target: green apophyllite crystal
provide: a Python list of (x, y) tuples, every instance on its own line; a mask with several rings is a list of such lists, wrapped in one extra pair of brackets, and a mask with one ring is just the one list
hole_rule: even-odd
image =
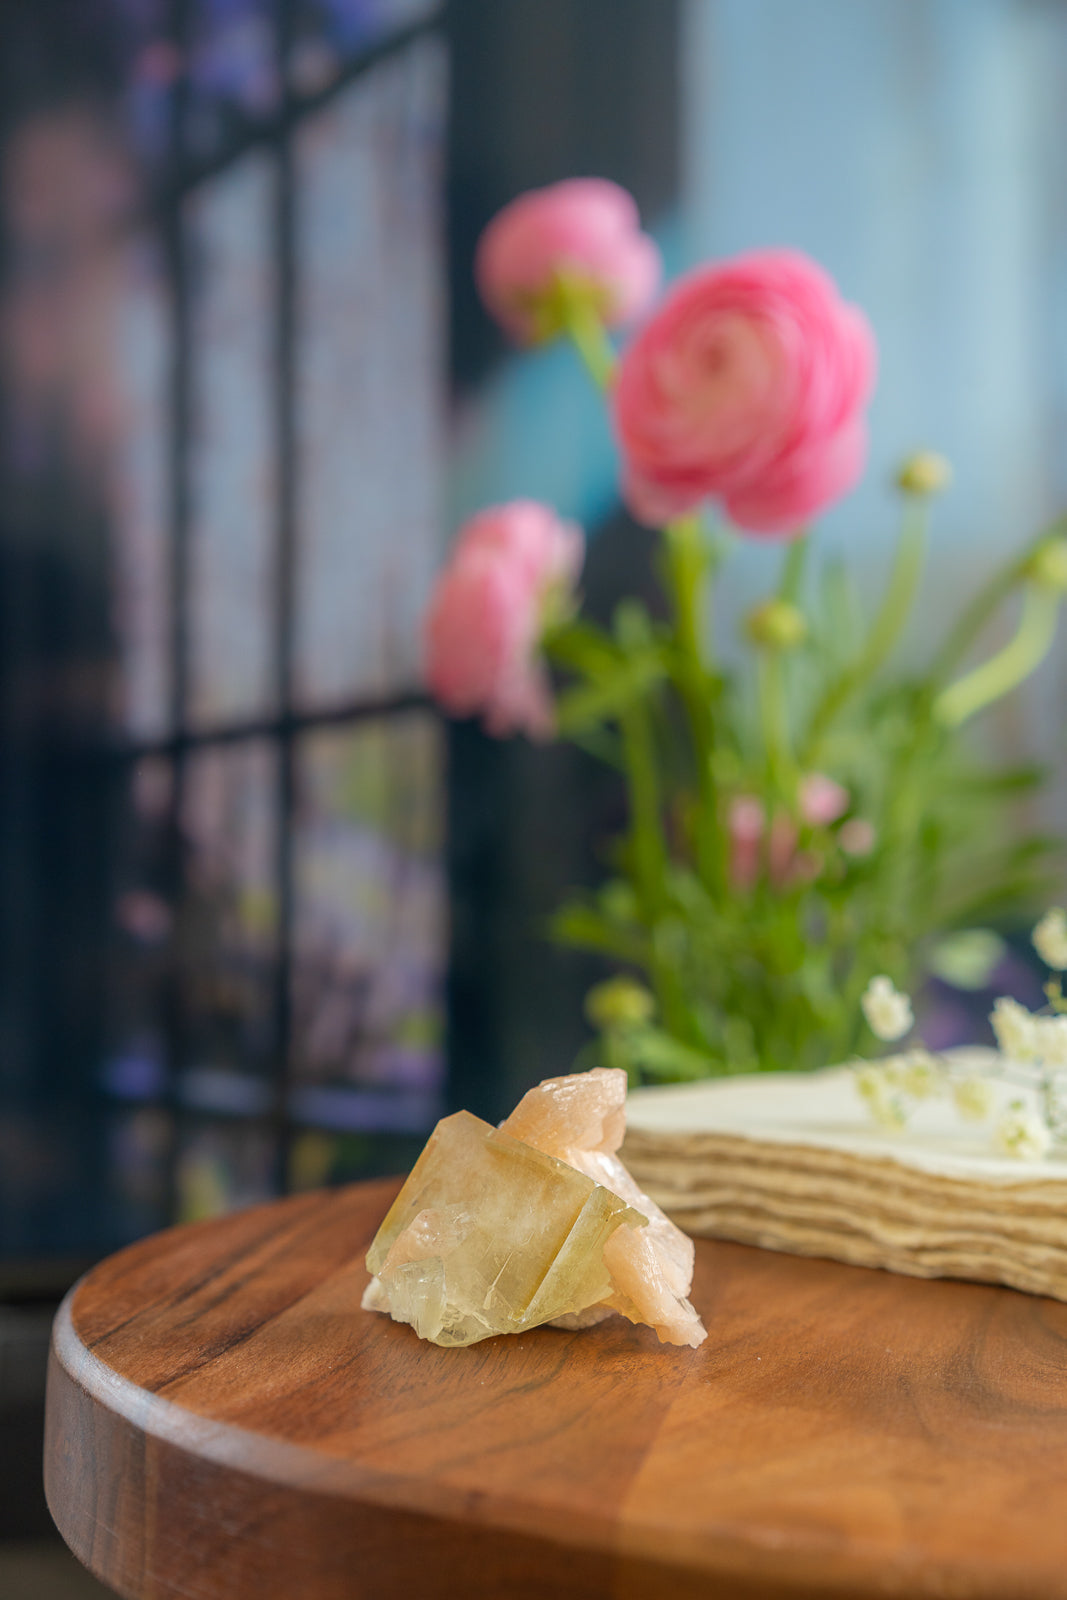
[(517, 1332), (592, 1307), (612, 1295), (613, 1281), (604, 1260), (604, 1246), (618, 1228), (643, 1228), (645, 1217), (603, 1186), (563, 1162), (463, 1111), (441, 1120), (381, 1226), (366, 1259), (374, 1276), (363, 1304), (411, 1324), (419, 1336), (445, 1346), (466, 1345), (496, 1334)]

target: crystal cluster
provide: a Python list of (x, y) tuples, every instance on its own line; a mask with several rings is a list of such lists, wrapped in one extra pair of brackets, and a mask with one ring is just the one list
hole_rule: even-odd
[(419, 1336), (445, 1346), (466, 1345), (496, 1334), (523, 1331), (544, 1323), (580, 1328), (616, 1312), (654, 1328), (662, 1342), (696, 1346), (707, 1334), (688, 1299), (695, 1247), (636, 1185), (617, 1155), (625, 1127), (626, 1076), (622, 1071), (602, 1070), (548, 1080), (529, 1092), (499, 1130), (464, 1111), (440, 1121), (374, 1239), (366, 1260), (373, 1277), (362, 1304), (411, 1325)]

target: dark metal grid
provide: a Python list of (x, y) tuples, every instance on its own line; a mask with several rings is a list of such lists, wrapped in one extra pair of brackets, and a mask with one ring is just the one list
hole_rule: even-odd
[[(103, 756), (119, 763), (135, 762), (148, 757), (183, 758), (190, 750), (222, 746), (274, 737), (291, 739), (309, 730), (378, 719), (389, 715), (420, 710), (433, 710), (432, 703), (422, 691), (409, 690), (379, 697), (361, 697), (325, 705), (320, 709), (302, 710), (289, 706), (274, 714), (234, 719), (193, 728), (179, 726), (172, 732), (158, 736), (116, 741), (103, 747)], [(276, 596), (275, 605), (280, 610), (281, 598)]]
[[(254, 148), (287, 146), (303, 120), (330, 104), (352, 84), (383, 61), (402, 53), (410, 44), (440, 29), (444, 1), (428, 11), (427, 15), (366, 44), (323, 88), (306, 93), (291, 89), (288, 70), (288, 44), (292, 37), (292, 9), (290, 0), (275, 0), (278, 80), (282, 90), (278, 111), (253, 121), (233, 137), (225, 149), (202, 158), (189, 157), (182, 144), (173, 146), (169, 175), (163, 181), (153, 203), (167, 212), (192, 190), (224, 172)], [(178, 0), (179, 10), (188, 6), (188, 0)]]
[[(298, 274), (293, 140), (299, 126), (384, 60), (401, 54), (414, 42), (437, 31), (438, 11), (369, 45), (321, 91), (307, 96), (292, 93), (288, 76), (292, 13), (291, 0), (276, 0), (277, 71), (283, 95), (280, 111), (235, 138), (226, 150), (203, 162), (187, 160), (184, 146), (188, 93), (181, 81), (172, 95), (169, 175), (151, 205), (164, 242), (169, 283), (174, 353), (170, 397), (171, 548), (170, 733), (162, 738), (118, 741), (105, 752), (126, 765), (151, 756), (169, 756), (174, 764), (170, 825), (170, 890), (175, 897), (182, 893), (185, 866), (181, 821), (188, 760), (198, 750), (256, 739), (272, 740), (278, 752), (278, 841), (275, 865), (278, 919), (274, 1006), (274, 1058), (268, 1126), (274, 1143), (273, 1176), (276, 1188), (285, 1188), (294, 1123), (289, 1104), (292, 1034), (291, 996), (294, 902), (292, 837), (296, 797), (296, 739), (306, 731), (392, 717), (427, 705), (423, 695), (409, 691), (301, 712), (294, 704), (294, 614), (296, 531), (295, 351)], [(189, 726), (190, 640), (190, 453), (193, 362), (190, 291), (184, 200), (193, 189), (221, 174), (255, 147), (272, 150), (275, 167), (274, 245), (278, 277), (275, 324), (274, 433), (278, 472), (273, 619), (276, 715), (194, 729)], [(161, 1102), (170, 1113), (171, 1132), (166, 1161), (167, 1213), (176, 1215), (181, 1136), (191, 1114), (180, 1098), (180, 1076), (186, 1057), (180, 978), (175, 970), (166, 1000), (167, 1090)], [(171, 35), (183, 56), (190, 37), (192, 0), (172, 0)], [(263, 1125), (256, 1115), (235, 1118), (195, 1112), (197, 1123), (219, 1120)]]

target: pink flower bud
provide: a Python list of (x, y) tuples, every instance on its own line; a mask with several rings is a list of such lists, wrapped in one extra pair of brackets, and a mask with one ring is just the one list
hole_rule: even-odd
[(551, 310), (551, 299), (561, 280), (588, 294), (607, 326), (631, 323), (648, 308), (658, 291), (662, 270), (658, 248), (650, 237), (641, 232), (636, 204), (628, 192), (606, 179), (571, 179), (520, 195), (497, 214), (482, 234), (475, 256), (475, 278), (487, 308), (511, 335), (524, 343), (559, 331)]
[(799, 808), (803, 820), (813, 826), (826, 826), (836, 821), (847, 811), (850, 801), (849, 792), (841, 785), (822, 773), (809, 773), (801, 780), (799, 792)]
[(615, 428), (624, 460), (624, 495), (637, 518), (656, 526), (692, 510), (708, 499), (718, 499), (738, 528), (760, 534), (789, 535), (854, 486), (865, 462), (866, 430), (862, 413), (873, 385), (876, 360), (873, 336), (861, 311), (841, 300), (830, 277), (803, 254), (769, 249), (689, 273), (674, 288), (622, 357), (614, 393)]
[(780, 891), (816, 879), (823, 867), (822, 859), (813, 852), (798, 850), (798, 827), (787, 812), (779, 810), (773, 815), (768, 829), (764, 804), (755, 796), (738, 796), (731, 802), (727, 820), (730, 842), (730, 879), (736, 888), (744, 890), (753, 887), (765, 866), (768, 880), (773, 888)]
[(797, 826), (786, 812), (780, 811), (773, 817), (769, 833), (767, 854), (769, 879), (774, 887), (780, 889), (789, 885), (793, 878), (797, 855)]
[(762, 840), (766, 822), (765, 810), (761, 800), (752, 796), (738, 796), (730, 804), (728, 822), (731, 848), (730, 859), (730, 878), (738, 889), (748, 889), (755, 885), (760, 873)]
[(551, 693), (539, 646), (546, 615), (554, 597), (568, 594), (579, 574), (583, 553), (582, 533), (575, 525), (562, 522), (548, 506), (520, 500), (484, 512), (472, 519), (461, 532), (450, 562), (437, 581), (424, 621), (425, 678), (431, 693), (447, 711), (456, 716), (482, 715), (488, 732), (500, 737), (521, 731), (536, 739), (548, 737), (555, 727)]

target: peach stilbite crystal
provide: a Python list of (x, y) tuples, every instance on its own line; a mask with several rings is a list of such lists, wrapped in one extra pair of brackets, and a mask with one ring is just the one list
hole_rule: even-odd
[(624, 1129), (625, 1073), (601, 1070), (547, 1081), (529, 1093), (499, 1130), (463, 1111), (440, 1121), (370, 1246), (366, 1262), (373, 1275), (362, 1305), (411, 1324), (419, 1336), (445, 1346), (466, 1345), (498, 1333), (519, 1332), (547, 1322), (580, 1327), (616, 1311), (655, 1328), (662, 1342), (697, 1345), (706, 1333), (688, 1300), (694, 1246), (637, 1187), (616, 1154)]

